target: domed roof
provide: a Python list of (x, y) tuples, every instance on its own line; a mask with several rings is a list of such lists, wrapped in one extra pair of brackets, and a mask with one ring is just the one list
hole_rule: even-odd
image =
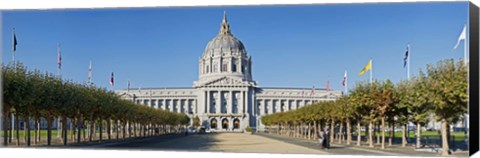
[(235, 37), (233, 35), (230, 30), (229, 24), (228, 24), (226, 16), (226, 13), (224, 13), (224, 16), (218, 35), (208, 42), (208, 43), (205, 49), (204, 56), (207, 54), (213, 55), (211, 53), (221, 52), (221, 51), (225, 50), (229, 50), (232, 52), (238, 52), (245, 53), (245, 48), (242, 42)]

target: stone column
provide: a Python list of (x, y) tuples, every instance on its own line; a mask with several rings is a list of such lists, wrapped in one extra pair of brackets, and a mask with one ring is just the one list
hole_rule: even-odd
[[(229, 91), (229, 98), (227, 104), (227, 113), (233, 113), (233, 101), (234, 97), (233, 95), (233, 91)], [(238, 106), (238, 102), (237, 101), (237, 106)], [(238, 111), (238, 107), (237, 108)]]
[(162, 109), (165, 110), (166, 110), (166, 99), (163, 99), (162, 102), (163, 102), (162, 105)]
[(292, 101), (289, 99), (288, 98), (286, 105), (287, 112), (288, 111), (290, 111), (291, 106), (290, 102)]
[(211, 110), (210, 105), (211, 105), (210, 101), (211, 97), (210, 98), (210, 93), (208, 90), (204, 93), (206, 93), (206, 98), (205, 96), (207, 104), (207, 108), (206, 113), (210, 113), (210, 108)]
[(221, 113), (221, 107), (222, 99), (222, 95), (221, 91), (217, 91), (217, 94), (215, 100), (216, 98), (216, 107), (215, 105), (216, 109), (216, 113), (218, 114)]
[(170, 104), (169, 104), (170, 106), (170, 110), (168, 111), (173, 112), (174, 112), (174, 99), (170, 99)]
[(224, 118), (218, 117), (217, 120), (217, 128), (218, 130), (222, 130), (222, 119)]
[(268, 105), (269, 107), (269, 114), (273, 114), (273, 99), (270, 99), (270, 101)]
[(237, 93), (238, 95), (238, 97), (236, 97), (237, 103), (237, 112), (243, 114), (245, 113), (244, 108), (245, 108), (244, 105), (244, 99), (243, 95), (244, 91), (241, 91)]

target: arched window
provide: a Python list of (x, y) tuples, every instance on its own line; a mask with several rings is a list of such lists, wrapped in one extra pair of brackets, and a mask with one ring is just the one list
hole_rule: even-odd
[(222, 66), (222, 70), (220, 71), (224, 72), (227, 71), (227, 63), (224, 63)]
[(228, 119), (224, 118), (222, 121), (222, 129), (228, 129), (229, 127)]
[(214, 63), (213, 67), (213, 71), (211, 72), (217, 72), (218, 70), (218, 64), (216, 63)]
[(236, 129), (240, 128), (240, 121), (238, 119), (234, 119), (233, 124), (233, 128)]
[(233, 59), (232, 72), (237, 72), (237, 62), (234, 60)]
[(210, 128), (212, 129), (216, 129), (217, 127), (217, 120), (216, 119), (212, 119), (210, 122)]

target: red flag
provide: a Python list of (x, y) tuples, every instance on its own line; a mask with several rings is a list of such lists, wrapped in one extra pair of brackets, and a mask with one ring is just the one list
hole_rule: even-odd
[(342, 82), (342, 85), (345, 86), (346, 85), (347, 75), (347, 71), (345, 70), (344, 78)]
[(326, 90), (328, 93), (329, 89), (329, 81), (327, 81)]
[(114, 86), (114, 73), (113, 72), (111, 73), (110, 84), (112, 86)]

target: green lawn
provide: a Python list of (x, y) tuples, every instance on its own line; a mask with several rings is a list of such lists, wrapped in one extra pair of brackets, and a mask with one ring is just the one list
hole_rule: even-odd
[[(429, 137), (429, 139), (433, 139), (441, 137), (441, 134), (439, 134), (435, 131), (425, 131), (421, 133), (423, 139), (424, 138)], [(451, 132), (451, 136), (454, 136), (455, 140), (463, 140), (465, 135), (465, 133), (463, 132)], [(394, 138), (401, 138), (402, 136), (402, 132), (400, 131), (398, 131), (394, 133)], [(410, 131), (409, 135), (411, 139), (415, 137), (415, 131)], [(390, 133), (388, 132), (386, 132), (386, 135), (387, 139)], [(361, 132), (361, 135), (364, 136), (365, 134), (365, 132)], [(381, 135), (381, 132), (375, 132), (375, 134), (379, 134)], [(356, 133), (357, 132), (353, 133), (356, 134)], [(373, 135), (375, 136), (377, 135)]]
[[(47, 130), (41, 130), (40, 133), (41, 137), (45, 137), (46, 139), (47, 135)], [(56, 130), (51, 130), (52, 136), (52, 137), (57, 136), (57, 130), (55, 129)], [(20, 130), (19, 133), (20, 137), (23, 137), (25, 133), (23, 130)], [(34, 135), (34, 131), (30, 131), (31, 137), (35, 136)], [(4, 136), (4, 132), (2, 131), (1, 130), (1, 134), (2, 138)], [(69, 134), (73, 131), (69, 130), (68, 133)], [(13, 131), (13, 132), (15, 136), (15, 131)], [(99, 131), (100, 130), (97, 130), (97, 134)], [(83, 131), (82, 134), (83, 136)]]

